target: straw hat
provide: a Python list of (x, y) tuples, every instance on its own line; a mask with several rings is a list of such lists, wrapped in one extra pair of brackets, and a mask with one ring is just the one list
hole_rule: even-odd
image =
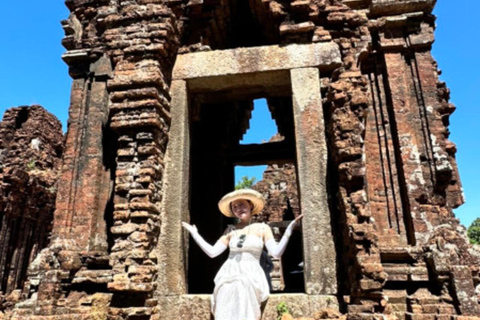
[(219, 201), (218, 205), (219, 209), (225, 216), (230, 217), (234, 217), (236, 216), (232, 213), (230, 204), (234, 201), (241, 199), (249, 200), (253, 205), (252, 214), (255, 215), (261, 212), (265, 205), (265, 200), (263, 196), (258, 192), (252, 189), (241, 189), (234, 191), (227, 194)]

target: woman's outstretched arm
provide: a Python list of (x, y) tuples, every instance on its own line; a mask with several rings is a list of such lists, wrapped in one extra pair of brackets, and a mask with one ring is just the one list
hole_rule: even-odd
[(198, 232), (197, 228), (193, 224), (193, 226), (185, 222), (182, 222), (182, 226), (190, 233), (192, 237), (198, 245), (210, 258), (214, 258), (222, 253), (227, 249), (226, 240), (225, 241), (226, 236), (221, 237), (213, 246), (206, 242), (203, 238)]
[(289, 224), (286, 230), (278, 244), (273, 237), (272, 231), (271, 231), (270, 227), (266, 226), (266, 232), (264, 235), (265, 245), (270, 255), (276, 258), (280, 258), (283, 253), (284, 253), (293, 229), (299, 220), (303, 218), (303, 215), (300, 215), (293, 221)]

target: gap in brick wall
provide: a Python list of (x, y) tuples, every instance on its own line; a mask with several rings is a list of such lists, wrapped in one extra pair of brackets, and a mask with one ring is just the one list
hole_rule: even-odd
[[(240, 142), (240, 144), (267, 143), (274, 135), (278, 134), (278, 129), (276, 124), (268, 107), (267, 100), (264, 98), (254, 100), (254, 106), (249, 124), (249, 128)], [(235, 185), (238, 185), (242, 181), (243, 177), (247, 177), (250, 179), (254, 178), (256, 182), (262, 180), (263, 174), (267, 167), (267, 165), (261, 165), (257, 166), (235, 166)]]
[(278, 133), (278, 129), (276, 124), (272, 117), (271, 113), (269, 110), (266, 99), (263, 98), (254, 100), (254, 106), (249, 123), (249, 127), (239, 144), (265, 143), (269, 141), (274, 135)]
[(246, 177), (251, 180), (252, 179), (254, 179), (253, 184), (254, 184), (259, 181), (262, 180), (264, 171), (267, 169), (267, 165), (261, 165), (259, 166), (235, 166), (235, 186), (239, 185), (242, 181), (244, 177)]

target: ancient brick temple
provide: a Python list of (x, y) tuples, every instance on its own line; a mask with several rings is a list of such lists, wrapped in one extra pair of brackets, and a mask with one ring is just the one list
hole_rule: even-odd
[[(0, 125), (0, 211), (0, 279), (2, 316), (6, 319), (101, 319), (122, 320), (186, 319), (211, 320), (209, 294), (221, 259), (208, 260), (181, 230), (181, 221), (192, 221), (210, 243), (220, 235), (230, 221), (219, 214), (216, 204), (220, 197), (234, 188), (234, 166), (268, 164), (271, 170), (282, 166), (297, 175), (294, 183), (273, 182), (263, 185), (268, 195), (275, 189), (298, 196), (288, 202), (289, 215), (269, 215), (281, 234), (285, 222), (302, 212), (305, 216), (286, 252), (297, 253), (283, 260), (300, 259), (302, 268), (286, 276), (285, 286), (277, 286), (263, 309), (262, 320), (277, 319), (276, 305), (284, 301), (294, 318), (347, 317), (351, 319), (472, 319), (480, 316), (476, 287), (480, 282), (479, 269), (480, 255), (469, 246), (464, 231), (451, 211), (464, 202), (455, 159), (456, 146), (448, 140), (449, 115), (455, 111), (431, 53), (435, 20), (432, 14), (434, 0), (69, 0), (65, 1), (72, 14), (62, 23), (66, 34), (63, 44), (67, 50), (63, 57), (73, 78), (68, 129), (63, 145), (59, 123), (39, 106), (11, 109)], [(249, 124), (254, 99), (265, 98), (283, 139), (259, 145), (239, 143)]]

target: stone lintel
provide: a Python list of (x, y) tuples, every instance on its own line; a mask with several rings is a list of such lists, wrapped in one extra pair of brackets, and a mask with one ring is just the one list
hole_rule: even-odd
[(173, 80), (171, 86), (171, 91), (172, 96), (171, 107), (172, 124), (170, 130), (170, 138), (166, 154), (166, 168), (164, 184), (165, 192), (162, 215), (161, 231), (157, 249), (159, 257), (159, 264), (163, 267), (159, 269), (158, 282), (158, 292), (164, 295), (181, 294), (186, 293), (185, 274), (185, 254), (189, 250), (183, 246), (189, 242), (183, 240), (184, 236), (181, 221), (187, 221), (190, 215), (188, 211), (189, 187), (189, 172), (190, 136), (188, 118), (188, 94), (186, 81), (180, 80)]
[[(230, 75), (211, 77), (188, 79), (188, 86), (189, 92), (196, 93), (201, 93), (202, 101), (208, 101), (209, 97), (213, 95), (213, 101), (220, 101), (222, 100), (229, 101), (245, 97), (245, 95), (260, 94), (267, 94), (271, 96), (283, 96), (290, 93), (290, 75), (288, 70), (272, 71), (234, 75)], [(197, 95), (196, 97), (201, 97)]]
[(308, 294), (337, 294), (336, 266), (336, 254), (331, 227), (331, 221), (327, 196), (327, 149), (323, 111), (320, 93), (319, 72), (317, 68), (291, 69), (292, 93), (297, 156), (298, 176), (301, 212), (304, 214), (303, 225), (305, 287)]
[(374, 16), (385, 15), (392, 15), (404, 13), (414, 12), (418, 11), (431, 12), (435, 6), (436, 0), (373, 0), (370, 9), (370, 14)]
[(328, 43), (322, 43), (280, 46), (276, 45), (248, 48), (240, 48), (234, 49), (192, 53), (178, 56), (176, 62), (173, 72), (173, 79), (188, 79), (203, 78), (273, 71), (286, 70), (297, 68), (312, 67), (317, 67), (323, 70), (327, 69), (332, 70), (341, 65), (341, 57), (338, 45), (332, 42)]
[(72, 50), (68, 51), (62, 55), (62, 58), (66, 64), (71, 64), (80, 60), (87, 60), (89, 57), (90, 50), (88, 49), (81, 49), (77, 50)]

